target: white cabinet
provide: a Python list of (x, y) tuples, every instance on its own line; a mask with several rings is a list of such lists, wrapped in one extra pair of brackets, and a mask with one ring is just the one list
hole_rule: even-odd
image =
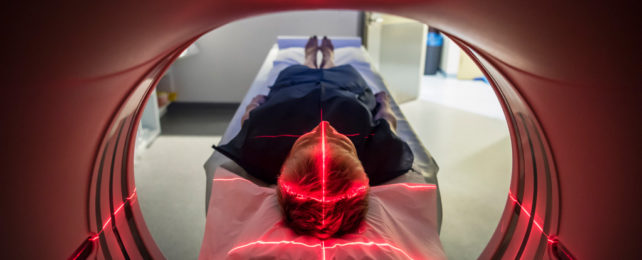
[(425, 59), (427, 27), (426, 25), (417, 21), (401, 17), (378, 13), (366, 13), (365, 24), (366, 38), (365, 40), (369, 54), (372, 58), (373, 66), (378, 69), (385, 81), (389, 90), (397, 102), (402, 103), (416, 99), (418, 96), (424, 69)]

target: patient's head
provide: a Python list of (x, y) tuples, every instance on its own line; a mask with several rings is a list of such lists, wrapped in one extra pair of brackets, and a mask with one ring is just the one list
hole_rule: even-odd
[(346, 136), (339, 133), (325, 121), (319, 124), (315, 129), (297, 139), (283, 165), (278, 182), (278, 189), (279, 201), (285, 217), (285, 221), (296, 233), (310, 235), (323, 239), (333, 236), (338, 236), (356, 231), (360, 226), (367, 210), (368, 179), (358, 158), (354, 145)]

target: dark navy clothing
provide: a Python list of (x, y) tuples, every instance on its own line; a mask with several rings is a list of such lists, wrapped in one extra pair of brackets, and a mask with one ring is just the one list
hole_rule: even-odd
[(269, 184), (275, 184), (282, 165), (297, 137), (310, 131), (323, 120), (327, 121), (339, 132), (348, 136), (355, 146), (359, 157), (370, 180), (370, 185), (377, 185), (403, 174), (412, 167), (413, 155), (408, 145), (393, 133), (387, 121), (382, 119), (374, 120), (373, 116), (378, 108), (373, 93), (356, 70), (350, 65), (339, 66), (328, 69), (312, 69), (302, 65), (295, 65), (287, 68), (280, 73), (271, 89), (265, 102), (250, 112), (249, 118), (244, 122), (240, 131), (229, 143), (214, 148), (236, 162), (250, 174)]

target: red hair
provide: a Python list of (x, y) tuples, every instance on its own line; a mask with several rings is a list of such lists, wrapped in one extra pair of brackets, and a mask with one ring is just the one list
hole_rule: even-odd
[(277, 191), (280, 204), (283, 212), (285, 223), (298, 234), (314, 236), (323, 239), (339, 236), (357, 231), (366, 215), (367, 209), (368, 180), (361, 164), (356, 155), (350, 152), (333, 150), (325, 166), (325, 178), (321, 180), (323, 174), (319, 165), (323, 163), (318, 155), (318, 149), (314, 149), (312, 153), (293, 149), (284, 163), (279, 177)]

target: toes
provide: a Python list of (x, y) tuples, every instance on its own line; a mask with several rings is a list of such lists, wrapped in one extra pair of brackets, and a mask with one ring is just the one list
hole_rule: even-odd
[(334, 48), (334, 47), (330, 39), (325, 36), (324, 36), (322, 40), (322, 42), (321, 47), (325, 49), (333, 50)]
[(318, 44), (318, 40), (316, 36), (311, 36), (313, 37), (310, 37), (306, 45), (306, 49), (308, 47), (316, 47)]

